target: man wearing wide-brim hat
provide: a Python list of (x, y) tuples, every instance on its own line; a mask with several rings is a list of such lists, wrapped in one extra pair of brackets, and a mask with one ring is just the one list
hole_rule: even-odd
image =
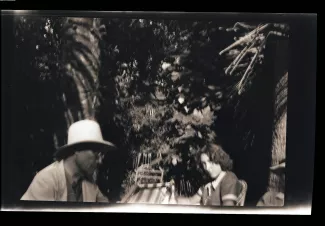
[(103, 140), (101, 130), (99, 125), (96, 121), (90, 120), (82, 120), (72, 124), (69, 128), (68, 133), (68, 143), (65, 145), (59, 148), (55, 154), (56, 161), (43, 169), (37, 173), (21, 200), (46, 201), (64, 201), (87, 202), (108, 202), (108, 200), (101, 192), (95, 182), (97, 174), (98, 167), (102, 160), (103, 154), (117, 149), (115, 145), (110, 142)]
[(272, 172), (278, 175), (280, 180), (279, 185), (279, 191), (269, 191), (264, 194), (262, 198), (258, 201), (257, 206), (283, 206), (284, 204), (284, 194), (285, 174), (285, 160), (283, 160), (279, 162), (280, 163), (271, 167), (270, 168), (271, 172)]

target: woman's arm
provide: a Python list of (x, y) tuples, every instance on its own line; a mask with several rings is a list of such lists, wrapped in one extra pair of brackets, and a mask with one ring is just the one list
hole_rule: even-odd
[(227, 172), (226, 176), (225, 177), (221, 183), (221, 193), (222, 205), (225, 206), (235, 206), (237, 202), (241, 187), (240, 186), (238, 179), (235, 174), (231, 172)]
[(194, 196), (188, 197), (177, 197), (177, 199), (176, 199), (178, 204), (191, 205), (199, 205), (201, 203), (202, 193), (202, 188), (200, 188)]
[(177, 202), (177, 204), (192, 205), (199, 205), (201, 200), (201, 196), (198, 194), (193, 195), (195, 196), (189, 197), (178, 197), (176, 198)]

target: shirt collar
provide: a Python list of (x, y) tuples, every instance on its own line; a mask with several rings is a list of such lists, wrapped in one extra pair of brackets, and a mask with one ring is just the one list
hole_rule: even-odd
[(215, 190), (225, 175), (226, 173), (225, 171), (221, 171), (221, 172), (217, 177), (216, 179), (206, 185), (206, 187), (210, 187), (214, 189)]
[(72, 177), (71, 173), (70, 175), (69, 172), (66, 170), (65, 169), (66, 178), (68, 182), (68, 183), (72, 185), (72, 184), (80, 182), (82, 179), (81, 175), (77, 174), (79, 175), (76, 177)]

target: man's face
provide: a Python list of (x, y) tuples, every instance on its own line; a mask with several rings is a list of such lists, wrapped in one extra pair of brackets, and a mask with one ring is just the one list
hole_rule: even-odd
[(76, 163), (82, 174), (89, 179), (94, 180), (96, 180), (96, 175), (99, 164), (101, 164), (103, 158), (103, 154), (101, 152), (97, 152), (90, 150), (84, 150), (82, 151), (76, 152)]
[(211, 161), (210, 162), (209, 156), (206, 154), (201, 154), (200, 158), (201, 164), (205, 172), (208, 173), (211, 178), (214, 179), (218, 176), (221, 171), (220, 165), (215, 163)]

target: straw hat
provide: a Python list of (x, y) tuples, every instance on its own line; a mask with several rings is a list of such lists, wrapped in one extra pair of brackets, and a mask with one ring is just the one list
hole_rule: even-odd
[(279, 162), (280, 163), (271, 167), (270, 166), (270, 170), (276, 173), (283, 172), (283, 171), (285, 168), (285, 160), (286, 159), (282, 160)]
[(103, 140), (102, 132), (99, 125), (96, 121), (90, 120), (82, 120), (74, 123), (69, 127), (68, 134), (68, 141), (66, 145), (60, 147), (55, 154), (55, 158), (62, 158), (66, 157), (70, 155), (74, 152), (80, 150), (85, 150), (89, 149), (95, 151), (107, 152), (113, 150), (117, 150), (116, 146), (112, 143), (108, 141)]

